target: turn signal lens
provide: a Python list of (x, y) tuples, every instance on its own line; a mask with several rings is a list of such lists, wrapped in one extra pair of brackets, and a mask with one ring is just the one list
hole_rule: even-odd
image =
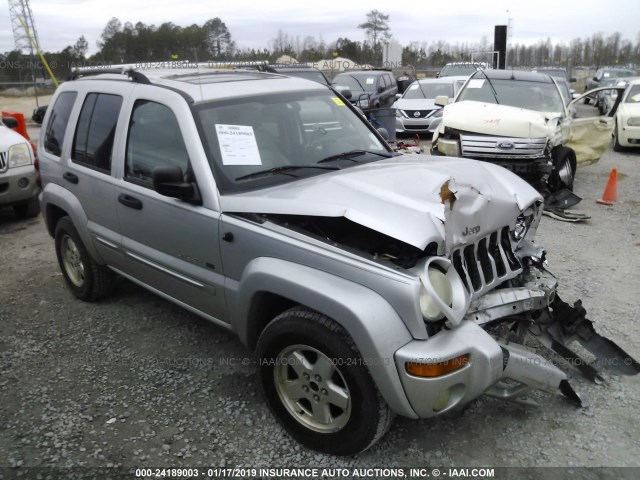
[(454, 372), (463, 368), (468, 364), (469, 358), (469, 354), (465, 354), (445, 361), (437, 363), (427, 363), (409, 362), (405, 363), (405, 370), (411, 375), (419, 377), (432, 378), (442, 376)]

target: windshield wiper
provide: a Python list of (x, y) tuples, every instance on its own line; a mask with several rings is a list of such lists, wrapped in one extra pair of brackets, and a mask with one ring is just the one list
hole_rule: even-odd
[(338, 170), (341, 168), (331, 166), (309, 165), (285, 165), (283, 166), (275, 167), (250, 173), (236, 178), (235, 181), (242, 180), (275, 174), (280, 173), (287, 174), (293, 176), (297, 176), (290, 173), (288, 171), (303, 169), (313, 169), (334, 170)]
[(500, 103), (498, 99), (497, 92), (492, 82), (486, 73), (483, 69), (480, 69), (481, 73), (482, 72), (486, 79), (487, 80), (497, 104), (501, 104)]
[(352, 157), (359, 156), (366, 154), (372, 154), (388, 158), (395, 156), (392, 152), (381, 151), (365, 150), (357, 149), (359, 150), (353, 150), (330, 156), (320, 160), (316, 163), (318, 164), (330, 162), (336, 160), (343, 159), (347, 159), (351, 161), (356, 162)]

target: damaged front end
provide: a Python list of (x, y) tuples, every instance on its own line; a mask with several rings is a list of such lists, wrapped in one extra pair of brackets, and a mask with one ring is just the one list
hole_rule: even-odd
[[(600, 382), (599, 367), (621, 365), (620, 373), (638, 374), (638, 364), (614, 343), (598, 335), (578, 304), (570, 307), (557, 296), (557, 280), (545, 269), (545, 251), (533, 241), (543, 211), (543, 197), (524, 181), (503, 168), (484, 162), (471, 162), (465, 159), (406, 155), (321, 176), (302, 182), (294, 182), (261, 192), (224, 196), (220, 199), (223, 211), (254, 218), (267, 226), (326, 247), (326, 256), (337, 262), (335, 267), (322, 263), (322, 268), (369, 288), (386, 299), (403, 320), (413, 340), (392, 352), (386, 350), (385, 339), (375, 339), (382, 345), (378, 352), (381, 356), (392, 355), (405, 394), (417, 417), (430, 417), (460, 406), (485, 393), (516, 401), (524, 401), (532, 389), (561, 393), (582, 406), (586, 402), (572, 388), (565, 373), (552, 363), (524, 346), (527, 339), (534, 339), (568, 359), (592, 380)], [(569, 345), (577, 339), (600, 360), (592, 364), (580, 361)], [(367, 269), (349, 267), (360, 258), (366, 261)], [(381, 280), (398, 275), (397, 283)], [(349, 258), (346, 268), (342, 259)]]
[[(565, 373), (547, 360), (523, 346), (527, 338), (533, 339), (562, 356), (589, 379), (597, 383), (604, 382), (598, 370), (606, 366), (619, 374), (634, 375), (640, 372), (640, 365), (614, 342), (598, 334), (579, 300), (572, 306), (559, 298), (556, 278), (545, 268), (545, 250), (532, 242), (542, 211), (542, 202), (535, 201), (522, 210), (514, 224), (473, 236), (480, 227), (469, 227), (465, 208), (483, 196), (480, 192), (471, 192), (468, 187), (455, 185), (452, 180), (442, 185), (441, 198), (445, 206), (446, 258), (438, 257), (423, 260), (416, 268), (422, 282), (421, 309), (431, 335), (453, 331), (468, 322), (478, 325), (497, 342), (502, 352), (501, 372), (494, 374), (493, 383), (484, 393), (501, 398), (531, 404), (528, 394), (533, 389), (562, 394), (578, 406), (586, 406), (586, 400), (572, 388)], [(571, 349), (570, 344), (577, 341), (596, 359), (589, 363)], [(479, 212), (475, 219), (481, 226), (485, 214)]]

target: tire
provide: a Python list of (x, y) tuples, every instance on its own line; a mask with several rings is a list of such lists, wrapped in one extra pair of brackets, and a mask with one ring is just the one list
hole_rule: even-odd
[(36, 217), (40, 212), (40, 205), (37, 197), (34, 197), (26, 203), (21, 204), (12, 206), (14, 211), (17, 216), (24, 219)]
[(81, 300), (92, 302), (106, 296), (112, 291), (115, 279), (113, 273), (105, 267), (96, 263), (86, 249), (69, 217), (65, 216), (59, 220), (55, 230), (55, 247), (59, 265), (68, 286), (74, 295)]
[(329, 454), (342, 455), (352, 455), (363, 451), (370, 447), (387, 432), (393, 414), (377, 389), (369, 372), (352, 340), (342, 327), (324, 315), (302, 307), (295, 307), (281, 314), (268, 324), (258, 340), (257, 351), (260, 362), (260, 376), (269, 407), (282, 426), (299, 442), (309, 448)]
[(552, 151), (553, 163), (553, 170), (550, 175), (548, 181), (549, 190), (553, 193), (566, 188), (572, 191), (574, 184), (576, 168), (576, 162), (574, 152), (570, 149), (566, 147), (558, 147)]
[(616, 123), (613, 132), (613, 150), (616, 152), (624, 152), (625, 148), (619, 143), (618, 134), (618, 130), (617, 121)]

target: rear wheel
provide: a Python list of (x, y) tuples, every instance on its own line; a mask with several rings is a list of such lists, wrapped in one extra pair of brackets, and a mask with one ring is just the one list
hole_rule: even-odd
[(114, 274), (105, 267), (96, 263), (87, 250), (69, 217), (64, 217), (59, 220), (55, 230), (55, 241), (56, 253), (61, 270), (68, 286), (77, 298), (87, 301), (94, 301), (107, 295), (111, 292), (114, 284)]
[(26, 203), (21, 204), (12, 206), (16, 215), (22, 218), (31, 218), (37, 216), (40, 212), (40, 205), (37, 197), (34, 197)]
[(576, 163), (575, 156), (572, 150), (566, 147), (558, 147), (552, 152), (553, 160), (553, 170), (551, 173), (548, 181), (549, 185), (549, 190), (552, 192), (556, 192), (565, 188), (573, 190), (576, 168)]
[(330, 454), (349, 455), (358, 453), (370, 447), (387, 432), (392, 416), (391, 411), (377, 389), (364, 362), (352, 340), (342, 327), (324, 315), (302, 307), (295, 307), (279, 315), (265, 329), (258, 340), (257, 352), (260, 359), (260, 374), (262, 383), (270, 408), (280, 423), (297, 441), (310, 448)]

